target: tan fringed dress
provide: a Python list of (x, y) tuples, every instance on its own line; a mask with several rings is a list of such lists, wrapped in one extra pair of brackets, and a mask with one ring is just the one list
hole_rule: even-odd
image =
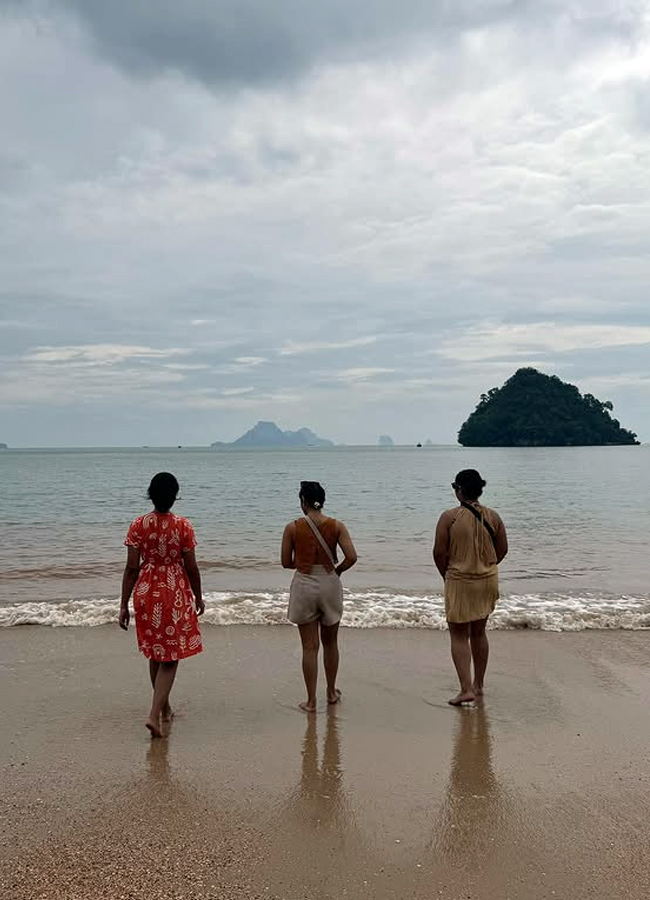
[[(471, 511), (461, 506), (455, 511), (455, 516), (450, 527), (449, 560), (445, 578), (445, 603), (447, 622), (464, 623), (483, 619), (492, 614), (499, 596), (497, 558), (491, 537), (484, 525)], [(492, 510), (475, 502), (474, 507), (485, 518), (496, 534), (502, 526), (500, 517)]]

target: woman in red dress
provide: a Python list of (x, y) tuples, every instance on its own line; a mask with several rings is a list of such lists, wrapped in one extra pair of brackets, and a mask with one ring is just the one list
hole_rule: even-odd
[(179, 660), (202, 652), (202, 644), (198, 618), (204, 611), (200, 575), (195, 556), (196, 541), (193, 526), (187, 519), (174, 515), (171, 510), (179, 491), (178, 481), (172, 473), (162, 472), (152, 478), (148, 493), (155, 510), (131, 522), (125, 541), (128, 556), (123, 576), (121, 606), (119, 620), (120, 627), (127, 631), (130, 618), (128, 604), (133, 590), (138, 648), (148, 660), (153, 693), (152, 707), (146, 725), (153, 737), (162, 737), (161, 721), (169, 721), (172, 716), (169, 700)]

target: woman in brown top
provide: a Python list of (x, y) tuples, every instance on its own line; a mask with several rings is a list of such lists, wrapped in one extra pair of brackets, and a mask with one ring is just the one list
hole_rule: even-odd
[[(493, 510), (480, 504), (478, 500), (486, 483), (475, 469), (467, 469), (458, 473), (452, 486), (460, 505), (443, 513), (437, 524), (433, 553), (435, 563), (445, 582), (444, 588), (446, 615), (451, 637), (451, 653), (460, 683), (460, 693), (448, 702), (453, 706), (472, 702), (483, 693), (483, 683), (489, 655), (489, 646), (486, 630), (487, 619), (498, 601), (498, 565), (509, 551), (505, 527), (499, 515)], [(472, 661), (474, 665), (474, 680), (471, 676)]]
[[(325, 500), (325, 491), (318, 482), (302, 481), (299, 496), (304, 518), (290, 522), (284, 529), (281, 550), (281, 561), (284, 568), (296, 570), (291, 584), (288, 617), (291, 622), (298, 625), (303, 648), (302, 667), (307, 693), (307, 700), (299, 705), (305, 712), (315, 712), (319, 646), (322, 641), (327, 690), (327, 700), (329, 704), (337, 703), (342, 693), (336, 688), (339, 654), (337, 640), (339, 624), (343, 609), (343, 595), (340, 575), (356, 563), (357, 555), (346, 526), (335, 519), (324, 516), (321, 510)], [(345, 559), (337, 563), (337, 546), (341, 548)]]

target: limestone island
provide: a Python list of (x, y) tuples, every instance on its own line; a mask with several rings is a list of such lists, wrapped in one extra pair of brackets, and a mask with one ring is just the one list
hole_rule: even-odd
[(304, 427), (296, 431), (283, 431), (272, 421), (259, 421), (256, 425), (234, 441), (229, 443), (219, 442), (212, 443), (211, 447), (215, 449), (238, 448), (292, 448), (331, 447), (335, 446), (333, 441), (321, 438), (309, 429)]
[(639, 445), (636, 434), (621, 427), (620, 423), (610, 415), (614, 405), (608, 401), (602, 402), (589, 393), (582, 395), (576, 386), (563, 382), (556, 376), (548, 376), (532, 368), (521, 368), (500, 388), (494, 388), (481, 396), (478, 406), (460, 428), (457, 441), (462, 445), (472, 447), (579, 446)]
[(378, 446), (385, 447), (394, 447), (394, 441), (392, 437), (388, 435), (380, 435), (378, 441)]
[(0, 441), (0, 450), (6, 450), (8, 449), (8, 445), (5, 443), (1, 443)]

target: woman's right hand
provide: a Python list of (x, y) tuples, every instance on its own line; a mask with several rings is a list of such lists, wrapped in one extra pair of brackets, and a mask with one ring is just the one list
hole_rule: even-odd
[(195, 606), (198, 617), (204, 614), (205, 608), (205, 603), (201, 597), (195, 599)]
[(130, 615), (129, 611), (128, 606), (122, 605), (120, 609), (119, 620), (119, 625), (123, 630), (127, 631), (130, 619)]

